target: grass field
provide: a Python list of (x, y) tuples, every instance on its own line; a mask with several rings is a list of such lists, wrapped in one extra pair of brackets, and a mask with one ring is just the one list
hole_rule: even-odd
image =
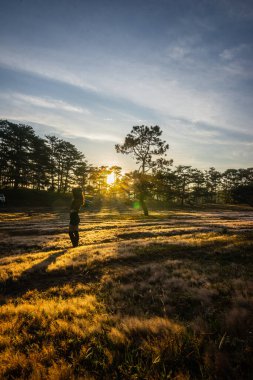
[(68, 213), (32, 212), (0, 213), (0, 288), (0, 379), (6, 379), (158, 379), (250, 379), (253, 372), (253, 327), (252, 323), (253, 289), (252, 257), (253, 245), (253, 211), (177, 211), (154, 213), (146, 219), (138, 213), (126, 214), (105, 211), (97, 214), (81, 213), (80, 246), (72, 249), (67, 232)]

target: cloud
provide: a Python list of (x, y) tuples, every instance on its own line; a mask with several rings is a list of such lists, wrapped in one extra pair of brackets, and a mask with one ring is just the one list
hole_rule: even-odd
[(249, 133), (241, 131), (240, 132), (236, 130), (231, 129), (229, 130), (222, 127), (217, 126), (199, 122), (196, 123), (196, 128), (201, 131), (205, 134), (206, 133), (208, 134), (210, 138), (209, 143), (214, 140), (216, 144), (224, 144), (222, 145), (234, 143), (244, 145), (253, 145), (253, 133)]
[(168, 57), (169, 57), (175, 60), (180, 60), (186, 57), (189, 53), (189, 48), (187, 48), (180, 46), (174, 46), (170, 48), (169, 48), (167, 53)]
[(48, 97), (46, 98), (39, 97), (26, 95), (24, 94), (15, 93), (11, 96), (15, 101), (17, 100), (34, 106), (46, 108), (53, 109), (70, 112), (84, 114), (89, 115), (90, 111), (87, 109), (81, 107), (77, 107), (65, 102), (61, 100), (53, 99)]
[[(94, 98), (94, 102), (101, 105), (105, 102), (114, 103), (114, 107), (125, 107), (125, 113), (130, 115), (132, 106), (146, 108), (147, 113), (151, 110), (157, 118), (162, 120), (167, 117), (189, 118), (193, 121), (202, 121), (207, 123), (221, 125), (225, 127), (242, 127), (234, 124), (233, 107), (229, 105), (233, 93), (224, 95), (222, 85), (224, 81), (224, 72), (242, 72), (242, 68), (234, 63), (229, 66), (212, 66), (206, 61), (199, 61), (196, 53), (198, 39), (187, 37), (185, 39), (181, 38), (176, 42), (171, 44), (166, 51), (161, 50), (153, 57), (149, 53), (145, 60), (136, 62), (131, 56), (123, 58), (105, 55), (101, 51), (101, 59), (93, 62), (91, 58), (84, 64), (71, 55), (72, 63), (69, 62), (70, 58), (70, 52), (60, 52), (57, 58), (49, 51), (36, 52), (30, 53), (18, 51), (1, 54), (2, 64), (17, 70), (22, 70), (55, 81), (68, 84), (81, 89)], [(180, 69), (166, 62), (166, 56), (181, 63)], [(223, 52), (223, 56), (232, 56), (232, 52)], [(137, 119), (149, 119), (143, 115)], [(74, 107), (77, 113), (79, 107)], [(188, 62), (191, 55), (191, 63)]]
[[(99, 131), (95, 132), (88, 132), (84, 129), (82, 125), (71, 122), (67, 119), (61, 118), (60, 116), (56, 117), (45, 117), (38, 114), (31, 115), (31, 113), (23, 113), (25, 112), (19, 114), (15, 113), (7, 113), (3, 115), (2, 119), (12, 120), (13, 122), (22, 123), (32, 125), (43, 126), (42, 130), (47, 131), (44, 133), (55, 133), (59, 134), (63, 137), (70, 138), (83, 138), (88, 140), (99, 141), (103, 142), (104, 141), (115, 143), (119, 143), (121, 141), (119, 137), (112, 134), (107, 133), (103, 133)], [(99, 130), (96, 128), (89, 128), (92, 130)], [(41, 123), (43, 120), (44, 124)]]
[(220, 54), (220, 56), (223, 60), (228, 61), (232, 60), (245, 52), (247, 52), (249, 49), (249, 45), (245, 44), (241, 44), (241, 45), (231, 48), (224, 49)]
[[(21, 120), (42, 122), (55, 127), (64, 135), (73, 136), (82, 136), (91, 140), (118, 142), (136, 124), (160, 124), (171, 144), (181, 148), (184, 156), (190, 155), (188, 145), (192, 144), (191, 160), (196, 151), (198, 144), (208, 149), (213, 144), (220, 149), (241, 146), (240, 150), (251, 144), (252, 138), (249, 132), (253, 115), (252, 92), (250, 80), (252, 76), (252, 46), (243, 33), (249, 26), (236, 24), (224, 14), (230, 1), (216, 0), (214, 8), (211, 1), (205, 0), (203, 4), (197, 0), (185, 13), (175, 11), (176, 7), (167, 8), (167, 16), (159, 6), (155, 7), (159, 18), (147, 13), (148, 18), (139, 19), (139, 13), (130, 29), (128, 23), (116, 22), (118, 28), (116, 33), (109, 23), (111, 12), (107, 13), (106, 23), (103, 23), (104, 14), (101, 10), (101, 23), (89, 22), (87, 13), (87, 24), (80, 19), (79, 29), (74, 24), (69, 28), (64, 26), (60, 17), (52, 17), (50, 27), (37, 28), (33, 38), (23, 35), (12, 34), (0, 37), (1, 49), (0, 66), (12, 69), (9, 80), (5, 79), (6, 88), (14, 92), (9, 104), (2, 104), (0, 108), (5, 115), (19, 116)], [(19, 74), (21, 79), (16, 89), (14, 83)], [(128, 15), (132, 17), (131, 8)], [(126, 19), (124, 11), (121, 15)], [(24, 21), (28, 17), (24, 14)]]
[(241, 77), (243, 79), (247, 79), (249, 80), (253, 78), (252, 59), (253, 51), (252, 44), (246, 44), (244, 43), (233, 47), (224, 49), (219, 55), (224, 64), (223, 67), (224, 72), (226, 72), (233, 78), (237, 77)]
[(97, 91), (97, 89), (86, 77), (85, 73), (80, 73), (80, 71), (75, 73), (72, 65), (72, 69), (65, 68), (63, 63), (60, 61), (68, 61), (69, 57), (67, 52), (65, 59), (61, 56), (60, 52), (56, 60), (51, 49), (38, 49), (33, 46), (32, 51), (24, 49), (19, 50), (17, 47), (14, 51), (3, 45), (1, 47), (0, 66), (13, 69), (11, 70), (17, 70), (44, 77), (56, 81), (67, 83), (71, 85), (80, 87), (87, 90), (93, 91)]

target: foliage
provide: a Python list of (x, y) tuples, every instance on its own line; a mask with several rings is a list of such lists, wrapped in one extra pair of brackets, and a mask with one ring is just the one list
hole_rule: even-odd
[(245, 203), (250, 205), (253, 206), (253, 182), (247, 185), (241, 185), (236, 187), (232, 189), (231, 194), (233, 200), (239, 203)]
[(139, 171), (143, 174), (147, 172), (161, 162), (154, 160), (153, 156), (160, 156), (164, 155), (169, 148), (169, 146), (166, 142), (161, 140), (160, 135), (161, 137), (162, 132), (159, 126), (150, 126), (150, 127), (142, 125), (143, 126), (134, 126), (129, 134), (125, 138), (124, 144), (120, 145), (119, 144), (115, 145), (117, 153), (130, 154), (136, 159), (136, 163), (140, 164)]
[[(146, 174), (152, 169), (154, 171), (161, 166), (170, 163), (162, 157), (170, 147), (167, 143), (160, 138), (162, 132), (159, 126), (150, 126), (150, 127), (142, 125), (143, 126), (134, 126), (129, 134), (125, 138), (123, 145), (116, 144), (115, 147), (117, 153), (130, 154), (136, 159), (136, 163), (140, 165), (139, 170), (139, 176), (137, 172), (134, 174), (135, 180), (135, 190), (137, 193), (144, 215), (148, 215), (148, 210), (145, 201), (148, 194), (148, 190), (151, 186), (149, 178)], [(158, 160), (153, 158), (159, 156)]]
[(29, 181), (28, 177), (30, 176), (30, 167), (37, 164), (41, 154), (36, 155), (36, 148), (40, 149), (38, 142), (38, 140), (36, 141), (33, 129), (29, 126), (21, 124), (17, 125), (6, 121), (0, 121), (0, 140), (1, 162), (1, 177), (5, 182), (10, 183), (16, 188), (22, 185), (26, 185)]
[[(80, 186), (89, 198), (93, 200), (93, 204), (98, 204), (106, 200), (131, 204), (137, 202), (142, 207), (144, 214), (148, 215), (147, 203), (159, 202), (160, 207), (196, 205), (200, 206), (209, 203), (224, 203), (239, 202), (252, 204), (250, 192), (253, 181), (253, 168), (239, 169), (228, 169), (221, 173), (213, 167), (207, 170), (202, 171), (189, 165), (179, 165), (172, 168), (172, 161), (165, 158), (169, 146), (161, 138), (162, 132), (159, 126), (134, 126), (122, 145), (116, 145), (117, 152), (132, 155), (139, 166), (138, 170), (123, 174), (120, 166), (93, 166), (87, 162), (83, 153), (78, 150), (74, 145), (55, 136), (48, 135), (43, 138), (36, 135), (32, 127), (22, 124), (17, 124), (4, 120), (0, 120), (0, 185), (3, 192), (5, 188), (40, 190), (68, 194), (73, 186)], [(108, 184), (108, 177), (113, 173), (114, 180)]]
[[(0, 158), (1, 162), (0, 179), (1, 186), (7, 186), (16, 188), (23, 187), (40, 190), (45, 189), (50, 189), (54, 191), (66, 193), (73, 185), (80, 182), (84, 183), (86, 161), (83, 154), (77, 150), (75, 146), (69, 142), (65, 141), (54, 136), (46, 136), (46, 140), (36, 136), (32, 127), (22, 124), (15, 124), (5, 120), (0, 120)], [(82, 176), (82, 181), (79, 180)]]
[(62, 208), (69, 208), (71, 201), (71, 193), (60, 193), (49, 191), (33, 189), (25, 188), (8, 188), (4, 190), (6, 201), (6, 205), (5, 203), (6, 208), (19, 207), (17, 208), (30, 207), (41, 207), (39, 208), (47, 207), (55, 209)]

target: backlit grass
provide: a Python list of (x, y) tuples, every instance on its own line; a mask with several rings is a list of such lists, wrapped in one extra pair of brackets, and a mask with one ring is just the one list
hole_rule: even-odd
[(66, 228), (68, 216), (64, 214), (44, 214), (40, 224), (39, 215), (9, 214), (5, 221), (2, 213), (1, 236), (4, 243), (1, 248), (0, 265), (1, 306), (0, 311), (0, 378), (7, 379), (206, 379), (250, 379), (252, 372), (253, 332), (252, 317), (253, 295), (252, 269), (253, 225), (252, 212), (224, 212), (171, 212), (144, 218), (136, 214), (110, 217), (109, 213), (82, 215), (80, 247), (73, 249), (70, 245)]

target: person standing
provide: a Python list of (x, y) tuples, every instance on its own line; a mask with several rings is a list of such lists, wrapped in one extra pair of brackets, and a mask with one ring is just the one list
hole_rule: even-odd
[(72, 243), (73, 247), (77, 247), (79, 242), (79, 228), (80, 218), (78, 213), (80, 208), (83, 204), (83, 196), (81, 188), (75, 188), (73, 189), (72, 190), (73, 198), (74, 198), (71, 203), (70, 211), (69, 232), (70, 239)]

